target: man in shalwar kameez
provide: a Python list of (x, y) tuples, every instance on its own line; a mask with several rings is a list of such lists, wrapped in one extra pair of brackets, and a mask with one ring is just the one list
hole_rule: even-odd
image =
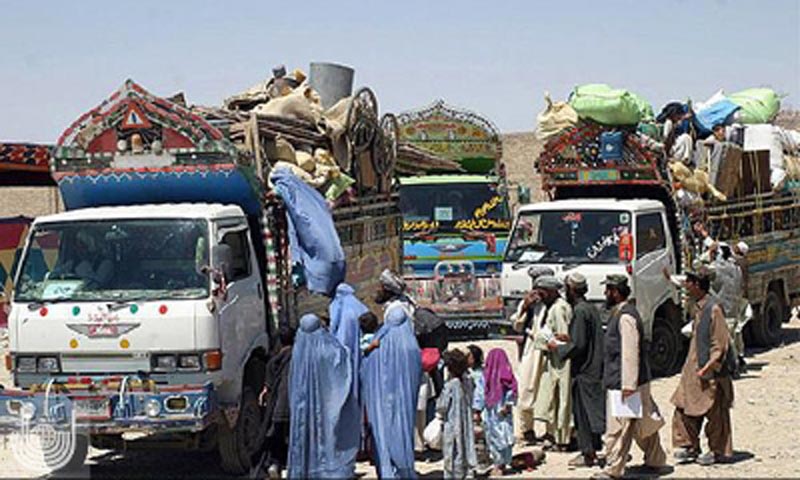
[[(732, 352), (728, 352), (730, 342), (723, 309), (709, 293), (710, 281), (706, 272), (699, 271), (688, 274), (686, 284), (688, 292), (697, 301), (697, 309), (692, 326), (693, 333), (687, 357), (681, 373), (680, 382), (671, 400), (676, 407), (672, 427), (676, 460), (685, 463), (695, 460), (702, 465), (708, 465), (728, 459), (733, 455), (730, 410), (734, 397), (731, 370), (735, 365)], [(705, 431), (711, 452), (700, 456), (700, 430), (706, 419)]]
[[(543, 360), (544, 352), (534, 346), (535, 337), (543, 326), (547, 309), (546, 305), (540, 300), (538, 289), (532, 288), (526, 297), (519, 303), (516, 311), (510, 318), (514, 330), (524, 335), (523, 351), (518, 373), (519, 395), (517, 404), (519, 430), (525, 440), (532, 443), (536, 438), (534, 424), (534, 406), (544, 365)], [(533, 266), (529, 269), (528, 273), (533, 283), (540, 275), (553, 275), (553, 271), (546, 267)]]
[(547, 308), (545, 323), (535, 337), (534, 346), (544, 352), (542, 373), (535, 403), (535, 417), (547, 423), (547, 434), (559, 449), (566, 450), (570, 442), (572, 418), (571, 405), (571, 395), (570, 360), (561, 358), (556, 351), (558, 344), (555, 334), (568, 334), (572, 313), (571, 307), (560, 295), (559, 290), (563, 285), (555, 276), (545, 275), (537, 278), (534, 284)]

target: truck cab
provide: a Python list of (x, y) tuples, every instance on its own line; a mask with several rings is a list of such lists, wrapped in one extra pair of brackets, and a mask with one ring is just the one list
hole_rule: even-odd
[(671, 352), (680, 350), (680, 312), (676, 289), (665, 289), (664, 267), (675, 270), (677, 257), (665, 207), (657, 200), (628, 200), (592, 198), (563, 200), (530, 204), (519, 208), (504, 255), (502, 274), (502, 286), (505, 311), (508, 316), (516, 309), (518, 303), (531, 287), (528, 269), (534, 265), (549, 267), (562, 279), (571, 272), (579, 272), (587, 278), (588, 288), (587, 299), (603, 310), (605, 303), (604, 288), (601, 282), (608, 274), (623, 274), (629, 276), (633, 299), (643, 318), (647, 337), (651, 342), (651, 355), (654, 370), (666, 371), (673, 367), (676, 361)]

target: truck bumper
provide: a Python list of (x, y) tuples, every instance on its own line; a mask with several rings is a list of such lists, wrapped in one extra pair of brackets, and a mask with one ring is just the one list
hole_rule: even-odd
[(20, 428), (23, 422), (23, 412), (27, 412), (29, 425), (44, 423), (70, 425), (74, 421), (76, 430), (91, 434), (108, 434), (139, 433), (146, 435), (161, 433), (190, 433), (202, 431), (212, 423), (218, 411), (215, 392), (212, 384), (200, 385), (184, 385), (177, 387), (165, 387), (148, 391), (132, 391), (121, 388), (117, 391), (76, 391), (53, 393), (44, 391), (8, 390), (0, 391), (0, 428), (9, 431)]

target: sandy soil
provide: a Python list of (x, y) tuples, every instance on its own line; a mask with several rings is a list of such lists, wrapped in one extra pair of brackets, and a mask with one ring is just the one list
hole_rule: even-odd
[[(800, 477), (800, 457), (796, 450), (800, 439), (800, 392), (797, 387), (800, 382), (800, 320), (795, 319), (786, 325), (784, 346), (763, 352), (751, 352), (749, 373), (735, 383), (736, 403), (733, 412), (736, 463), (703, 468), (695, 465), (677, 466), (666, 477), (716, 478), (721, 477), (751, 478), (756, 477)], [(214, 455), (172, 451), (119, 453), (92, 449), (87, 464), (93, 477), (129, 476), (154, 477), (196, 477), (200, 475), (220, 476)], [(574, 453), (549, 453), (545, 463), (533, 471), (518, 474), (513, 477), (572, 478), (586, 478), (596, 471), (592, 469), (568, 469), (567, 462)], [(662, 442), (671, 458), (670, 425), (672, 410), (669, 399), (678, 381), (677, 376), (654, 381), (653, 394), (669, 424), (660, 431)], [(30, 471), (18, 466), (7, 444), (0, 441), (0, 477), (34, 477), (44, 475), (46, 471)], [(441, 476), (441, 462), (418, 462), (417, 469), (422, 477), (435, 478)], [(512, 353), (516, 347), (506, 341), (486, 341), (480, 343), (487, 352), (490, 348), (501, 347)], [(374, 475), (374, 470), (365, 462), (358, 465), (358, 472), (370, 477)], [(641, 463), (641, 454), (634, 446), (632, 466)], [(8, 373), (0, 370), (0, 383), (9, 385)]]

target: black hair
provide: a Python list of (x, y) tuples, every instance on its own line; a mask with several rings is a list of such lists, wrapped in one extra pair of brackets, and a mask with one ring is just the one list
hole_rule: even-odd
[(720, 251), (724, 260), (728, 260), (732, 255), (732, 250), (730, 246), (728, 245), (720, 245)]
[(449, 371), (452, 378), (461, 378), (468, 369), (468, 363), (467, 356), (460, 350), (455, 349), (447, 351), (443, 354), (444, 363)]
[(483, 353), (482, 349), (478, 346), (474, 344), (471, 344), (466, 347), (469, 352), (473, 358), (475, 368), (483, 368)]
[(711, 278), (707, 275), (700, 275), (693, 273), (687, 273), (687, 280), (697, 284), (704, 293), (708, 293), (710, 290)]
[(617, 291), (623, 299), (623, 300), (627, 300), (631, 294), (631, 290), (628, 284), (620, 284), (618, 285), (609, 285), (608, 287), (613, 289)]
[(295, 337), (296, 330), (287, 324), (284, 324), (279, 327), (278, 333), (278, 337), (282, 347), (286, 346), (293, 345)]
[(376, 315), (370, 311), (367, 311), (359, 316), (358, 320), (362, 333), (375, 333), (378, 328), (378, 319)]

